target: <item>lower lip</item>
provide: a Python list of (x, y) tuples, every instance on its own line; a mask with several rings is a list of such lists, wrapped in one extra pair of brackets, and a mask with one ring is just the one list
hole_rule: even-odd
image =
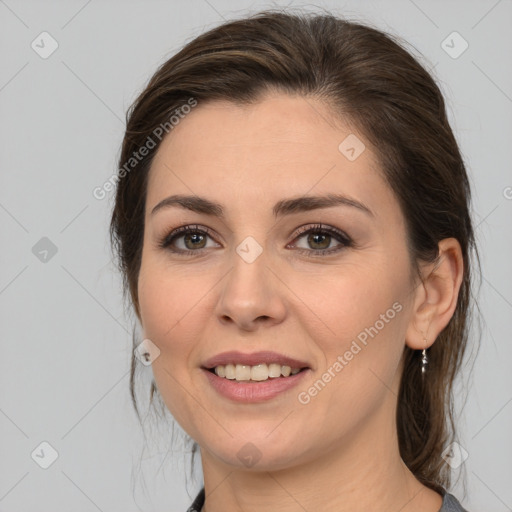
[(270, 400), (298, 385), (310, 371), (309, 369), (304, 370), (294, 375), (287, 377), (272, 378), (265, 381), (239, 381), (227, 379), (223, 377), (218, 377), (215, 373), (202, 369), (213, 388), (220, 394), (225, 397), (237, 402), (254, 403)]

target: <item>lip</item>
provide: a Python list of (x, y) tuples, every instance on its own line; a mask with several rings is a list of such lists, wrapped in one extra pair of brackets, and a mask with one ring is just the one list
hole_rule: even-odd
[(209, 370), (219, 365), (238, 364), (253, 366), (263, 363), (269, 364), (273, 363), (289, 366), (292, 368), (310, 368), (308, 363), (271, 351), (261, 351), (247, 354), (237, 351), (228, 351), (214, 356), (205, 361), (202, 366), (203, 369)]
[(270, 400), (287, 391), (297, 386), (306, 376), (310, 374), (311, 369), (306, 369), (296, 374), (285, 377), (272, 378), (265, 381), (242, 381), (230, 380), (223, 377), (219, 377), (214, 373), (205, 368), (201, 368), (202, 372), (217, 393), (235, 402), (250, 403), (256, 403)]

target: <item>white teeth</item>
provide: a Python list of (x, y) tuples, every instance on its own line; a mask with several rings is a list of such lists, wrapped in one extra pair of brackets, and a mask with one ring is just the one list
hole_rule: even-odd
[(288, 377), (290, 375), (291, 371), (291, 367), (287, 366), (282, 366), (281, 369), (281, 374), (286, 377)]
[(236, 376), (236, 370), (234, 365), (233, 364), (229, 364), (225, 366), (225, 376), (227, 379), (234, 380)]
[(250, 380), (251, 378), (251, 366), (238, 364), (236, 366), (236, 379), (237, 381), (246, 380)]
[(231, 380), (244, 381), (264, 381), (270, 378), (287, 377), (291, 375), (294, 375), (300, 372), (300, 368), (292, 368), (289, 366), (272, 363), (268, 365), (264, 363), (253, 366), (238, 364), (219, 365), (215, 367), (214, 371), (217, 376)]
[(268, 367), (268, 373), (269, 377), (275, 378), (281, 376), (281, 365), (272, 363)]
[(215, 367), (215, 372), (217, 376), (222, 377), (226, 377), (226, 370), (225, 366), (219, 366)]
[(263, 381), (268, 379), (269, 375), (269, 373), (268, 368), (266, 364), (262, 364), (254, 366), (251, 367), (250, 376), (251, 380), (256, 381)]

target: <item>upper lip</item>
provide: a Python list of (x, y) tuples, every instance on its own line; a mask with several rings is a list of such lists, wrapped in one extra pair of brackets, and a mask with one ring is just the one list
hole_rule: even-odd
[(237, 351), (229, 351), (215, 355), (204, 362), (202, 366), (207, 369), (212, 369), (219, 365), (238, 364), (253, 366), (263, 363), (269, 364), (274, 363), (293, 368), (309, 368), (308, 363), (273, 351), (261, 351), (248, 354)]

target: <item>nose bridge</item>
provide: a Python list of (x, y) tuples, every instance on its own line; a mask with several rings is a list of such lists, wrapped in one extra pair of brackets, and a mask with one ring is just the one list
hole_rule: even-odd
[(268, 269), (266, 268), (269, 264), (267, 251), (265, 251), (264, 246), (257, 241), (255, 237), (251, 236), (246, 236), (235, 248), (232, 258), (232, 262), (233, 268), (228, 280), (227, 286), (229, 289), (224, 291), (234, 294), (233, 299), (255, 305), (269, 293), (271, 286), (268, 280)]

